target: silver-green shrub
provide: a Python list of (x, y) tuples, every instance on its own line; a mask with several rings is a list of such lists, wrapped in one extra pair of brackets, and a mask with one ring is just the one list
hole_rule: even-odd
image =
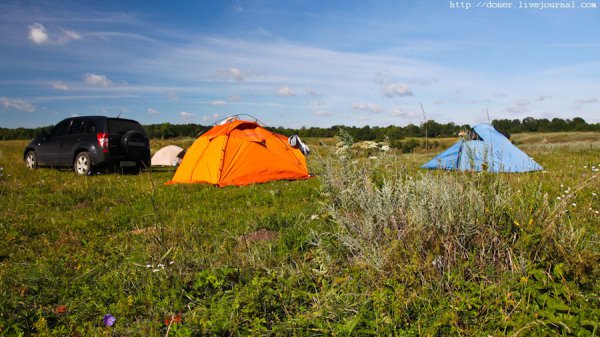
[(499, 221), (511, 197), (511, 187), (487, 173), (481, 174), (438, 172), (424, 172), (412, 173), (398, 161), (398, 156), (383, 154), (375, 160), (361, 158), (347, 151), (341, 157), (338, 150), (337, 154), (321, 157), (321, 177), (329, 202), (325, 207), (332, 220), (337, 227), (334, 235), (355, 262), (363, 264), (380, 272), (385, 273), (406, 263), (416, 255), (429, 268), (442, 272), (454, 268), (463, 260), (474, 254), (476, 263), (482, 268), (491, 267), (503, 270), (514, 268), (510, 250), (500, 235)]

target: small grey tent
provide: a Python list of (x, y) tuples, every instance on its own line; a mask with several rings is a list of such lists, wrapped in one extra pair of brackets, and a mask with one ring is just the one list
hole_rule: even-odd
[(157, 151), (151, 159), (151, 166), (176, 166), (180, 164), (183, 157), (185, 153), (184, 149), (178, 146), (174, 145), (169, 145), (164, 147)]
[(491, 125), (486, 123), (475, 125), (468, 133), (468, 137), (460, 140), (449, 148), (422, 166), (421, 168), (469, 171), (512, 172), (524, 172), (542, 170), (543, 168), (530, 157), (510, 142), (503, 134), (499, 132)]

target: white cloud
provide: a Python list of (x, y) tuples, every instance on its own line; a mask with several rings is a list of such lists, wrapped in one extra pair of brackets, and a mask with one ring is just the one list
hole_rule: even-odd
[(49, 41), (49, 37), (46, 28), (42, 25), (38, 23), (35, 23), (29, 26), (29, 34), (28, 38), (33, 42), (36, 44), (43, 44), (48, 42)]
[(1, 97), (0, 100), (0, 104), (6, 109), (15, 109), (20, 111), (29, 112), (33, 112), (36, 110), (35, 106), (29, 103), (19, 99), (10, 99), (6, 97)]
[(160, 114), (161, 113), (157, 110), (152, 108), (148, 108), (147, 111), (149, 114), (154, 115)]
[(506, 109), (506, 113), (507, 112), (515, 114), (518, 114), (526, 112), (529, 110), (530, 102), (529, 100), (523, 99), (518, 99), (510, 106)]
[(63, 44), (68, 42), (72, 40), (81, 40), (82, 36), (78, 33), (74, 31), (70, 30), (63, 30), (62, 34), (57, 38), (57, 43), (59, 44)]
[(231, 81), (230, 80), (241, 82), (244, 81), (253, 74), (250, 73), (250, 72), (234, 67), (226, 69), (221, 69), (217, 71), (217, 77), (223, 80)]
[(412, 96), (413, 94), (412, 90), (407, 84), (399, 83), (392, 73), (388, 72), (380, 72), (375, 75), (375, 83), (379, 85), (382, 92), (384, 96), (392, 98), (392, 97), (397, 96), (401, 97), (408, 96)]
[(308, 95), (314, 96), (319, 95), (319, 93), (313, 89), (309, 87), (305, 88), (305, 90)]
[(387, 84), (383, 85), (382, 89), (383, 93), (386, 97), (391, 97), (389, 98), (396, 96), (402, 97), (407, 96), (413, 96), (413, 94), (412, 90), (408, 85), (399, 83), (394, 83), (390, 84)]
[(84, 82), (88, 84), (94, 86), (104, 87), (108, 87), (112, 82), (104, 75), (99, 75), (91, 73), (86, 73), (84, 76)]
[(534, 100), (537, 101), (544, 101), (552, 97), (553, 96), (547, 95), (540, 95)]
[(215, 113), (211, 115), (204, 115), (202, 118), (203, 121), (213, 121), (217, 119), (220, 115), (216, 113)]
[(389, 116), (398, 117), (407, 117), (411, 118), (415, 116), (416, 114), (415, 112), (411, 111), (405, 111), (404, 109), (400, 108), (394, 108), (387, 112)]
[(329, 117), (334, 116), (334, 114), (328, 111), (324, 110), (316, 110), (318, 111), (314, 111), (313, 114), (315, 116)]
[(588, 98), (577, 100), (573, 103), (582, 104), (589, 104), (596, 103), (598, 102), (598, 98), (592, 97), (593, 98)]
[(67, 91), (70, 89), (68, 85), (64, 83), (59, 81), (54, 81), (56, 82), (52, 82), (51, 85), (53, 89), (61, 91)]
[(381, 109), (377, 104), (369, 103), (356, 103), (352, 104), (352, 110), (358, 110), (369, 111), (372, 113), (378, 113), (382, 110)]
[(293, 89), (286, 85), (284, 85), (277, 90), (278, 95), (283, 96), (295, 96), (296, 94), (296, 93)]
[(53, 34), (52, 39), (49, 33), (45, 26), (39, 23), (34, 23), (27, 28), (29, 28), (28, 37), (32, 42), (39, 45), (44, 44), (50, 44), (61, 45), (73, 40), (81, 40), (82, 36), (78, 33), (72, 30), (63, 29), (61, 33), (57, 34)]
[(196, 116), (195, 115), (195, 114), (184, 111), (181, 111), (183, 112), (179, 112), (181, 113), (179, 114), (182, 119), (187, 119), (185, 120), (191, 119)]
[(219, 106), (222, 105), (226, 105), (227, 103), (226, 101), (222, 100), (213, 100), (212, 102), (211, 100), (211, 105)]

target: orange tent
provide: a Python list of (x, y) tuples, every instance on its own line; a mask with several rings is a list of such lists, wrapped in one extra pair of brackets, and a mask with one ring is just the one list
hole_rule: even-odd
[(292, 180), (309, 178), (306, 161), (301, 151), (289, 145), (287, 137), (269, 131), (262, 127), (256, 122), (228, 119), (225, 123), (216, 126), (200, 136), (187, 151), (180, 165), (172, 178), (167, 184), (187, 183), (207, 183), (222, 187), (232, 185), (238, 186), (277, 180)]

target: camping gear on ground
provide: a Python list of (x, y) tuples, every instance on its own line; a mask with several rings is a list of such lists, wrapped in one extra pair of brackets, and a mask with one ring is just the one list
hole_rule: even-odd
[(512, 172), (524, 172), (542, 170), (543, 168), (530, 157), (510, 142), (503, 134), (499, 132), (491, 125), (486, 123), (482, 123), (475, 126), (465, 134), (465, 137), (454, 144), (449, 148), (422, 166), (420, 168), (471, 171)]
[(305, 155), (306, 155), (310, 154), (310, 150), (308, 146), (302, 142), (299, 136), (297, 135), (293, 135), (288, 138), (288, 143), (293, 147), (298, 149)]
[(182, 159), (185, 154), (185, 150), (179, 146), (173, 145), (168, 145), (158, 150), (152, 157), (151, 160), (151, 166), (176, 166), (180, 164)]
[(188, 150), (172, 179), (166, 184), (187, 183), (206, 183), (216, 185), (221, 187), (231, 185), (239, 186), (276, 180), (292, 180), (309, 178), (305, 157), (300, 150), (289, 145), (285, 136), (271, 132), (260, 125), (258, 121), (239, 120), (236, 115), (233, 119), (229, 118), (199, 136), (192, 146)]

